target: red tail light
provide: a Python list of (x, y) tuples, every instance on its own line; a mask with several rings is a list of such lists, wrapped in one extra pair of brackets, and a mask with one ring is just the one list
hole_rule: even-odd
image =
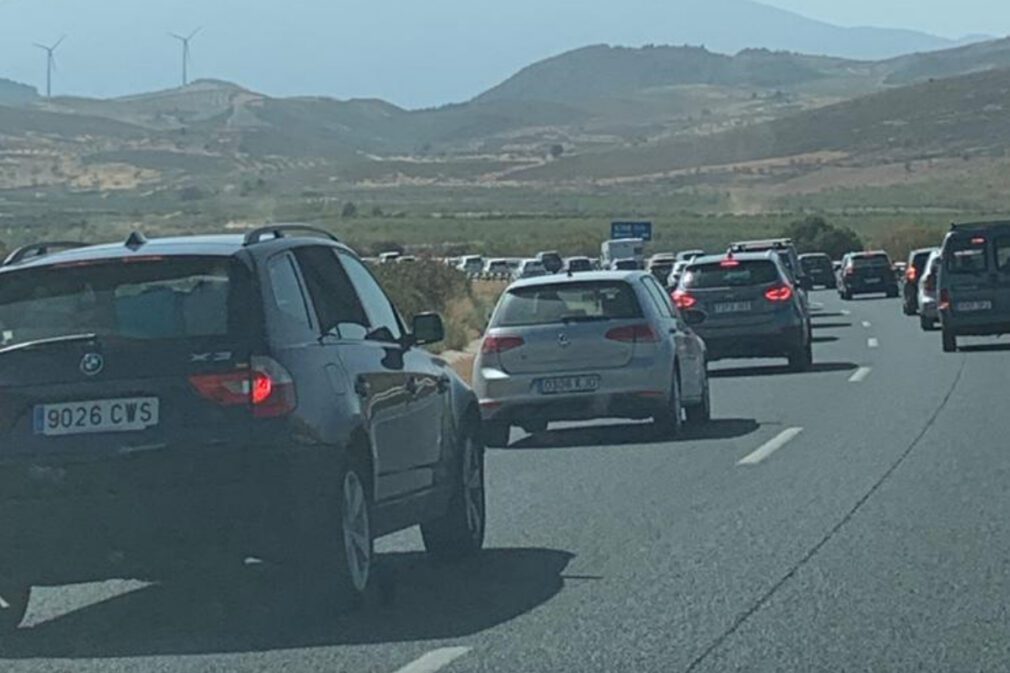
[(793, 290), (791, 286), (785, 284), (783, 285), (774, 287), (767, 290), (764, 295), (767, 300), (771, 302), (785, 302), (790, 301), (793, 297)]
[(948, 289), (945, 288), (940, 291), (938, 306), (939, 310), (949, 310), (951, 305), (951, 301), (950, 294)]
[(915, 282), (917, 277), (917, 269), (913, 266), (909, 266), (906, 270), (905, 277), (908, 282)]
[(697, 303), (697, 299), (688, 292), (680, 290), (675, 290), (672, 295), (672, 299), (677, 308), (684, 310), (692, 309)]
[(254, 416), (262, 418), (283, 416), (293, 411), (296, 406), (296, 399), (294, 382), (289, 372), (273, 359), (266, 357), (253, 357), (250, 369), (218, 373), (194, 375), (189, 377), (190, 383), (201, 396), (222, 406), (250, 405)]
[(486, 336), (482, 342), (481, 351), (483, 354), (496, 353), (502, 353), (524, 345), (524, 338), (517, 336)]
[(606, 339), (622, 342), (637, 343), (639, 342), (644, 343), (657, 342), (658, 338), (655, 332), (650, 325), (644, 323), (613, 328), (604, 335)]

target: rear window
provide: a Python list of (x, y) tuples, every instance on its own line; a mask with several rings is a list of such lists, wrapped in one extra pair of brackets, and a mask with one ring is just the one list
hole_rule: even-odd
[(927, 251), (918, 253), (913, 256), (912, 264), (917, 273), (921, 274), (930, 256), (931, 252)]
[(832, 265), (830, 259), (826, 257), (807, 257), (799, 259), (804, 270), (808, 270), (830, 269)]
[(874, 269), (889, 268), (891, 265), (890, 259), (885, 255), (873, 255), (871, 256), (862, 256), (852, 257), (850, 263), (853, 268), (860, 269)]
[(642, 317), (642, 311), (636, 295), (631, 286), (624, 282), (595, 281), (589, 282), (539, 285), (514, 289), (505, 294), (492, 322), (492, 327), (511, 327), (582, 321), (632, 319)]
[(0, 345), (9, 346), (30, 341), (70, 335), (89, 334), (149, 340), (211, 337), (247, 333), (250, 298), (248, 271), (237, 261), (220, 257), (173, 257), (143, 261), (106, 261), (70, 267), (43, 267), (0, 274)]
[(568, 268), (573, 271), (586, 271), (591, 270), (592, 267), (591, 262), (587, 259), (574, 259), (569, 261)]
[(686, 289), (700, 289), (726, 287), (735, 287), (764, 285), (781, 281), (780, 272), (776, 265), (768, 260), (751, 260), (747, 261), (733, 260), (734, 261), (715, 262), (692, 266), (686, 271), (681, 284)]
[(987, 241), (984, 237), (977, 237), (967, 238), (955, 237), (948, 240), (944, 248), (945, 268), (948, 272), (973, 274), (985, 272), (988, 268)]

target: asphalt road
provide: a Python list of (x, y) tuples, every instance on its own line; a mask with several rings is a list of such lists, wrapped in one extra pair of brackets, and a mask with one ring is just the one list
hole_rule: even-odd
[(775, 361), (728, 361), (713, 365), (713, 424), (676, 442), (656, 442), (648, 425), (571, 426), (529, 438), (516, 434), (511, 448), (488, 452), (489, 535), (486, 554), (463, 565), (436, 565), (423, 556), (416, 531), (381, 542), (390, 600), (334, 617), (308, 594), (263, 581), (238, 596), (223, 590), (119, 582), (37, 590), (25, 628), (0, 647), (0, 670), (36, 673), (62, 671), (252, 671), (388, 673), (507, 671), (1010, 671), (1010, 412), (1010, 341), (965, 338), (965, 352), (943, 355), (938, 333), (922, 333), (916, 320), (901, 316), (898, 300), (870, 299), (842, 303), (833, 293), (819, 292), (814, 372), (793, 375)]

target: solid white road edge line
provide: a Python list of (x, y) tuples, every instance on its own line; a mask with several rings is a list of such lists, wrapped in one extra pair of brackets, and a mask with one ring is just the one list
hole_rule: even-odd
[(872, 367), (859, 367), (852, 375), (848, 380), (853, 383), (857, 383), (862, 381), (869, 375), (872, 370)]
[(803, 427), (793, 427), (786, 429), (754, 451), (738, 461), (737, 465), (754, 465), (758, 464), (789, 442), (802, 432)]
[(446, 666), (453, 661), (469, 652), (472, 649), (468, 647), (448, 647), (434, 650), (426, 653), (412, 662), (397, 670), (396, 673), (433, 673)]
[(867, 346), (870, 348), (878, 348), (879, 346), (879, 342), (877, 338), (869, 338), (867, 342)]

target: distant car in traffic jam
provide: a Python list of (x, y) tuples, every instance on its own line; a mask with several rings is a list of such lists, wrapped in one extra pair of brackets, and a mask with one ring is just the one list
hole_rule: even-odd
[(1010, 334), (1010, 221), (954, 225), (945, 237), (942, 248), (939, 276), (938, 310), (942, 332), (942, 346), (945, 353), (957, 351), (957, 337), (968, 335), (976, 336)]
[(921, 330), (928, 331), (934, 329), (939, 320), (937, 304), (938, 279), (941, 258), (939, 249), (934, 249), (930, 254), (923, 268), (922, 276), (918, 279), (917, 307)]
[(835, 272), (830, 257), (824, 253), (806, 253), (799, 255), (799, 260), (803, 269), (811, 279), (814, 286), (821, 286), (827, 289), (834, 289), (836, 286), (836, 279)]
[(602, 418), (653, 418), (667, 434), (676, 435), (683, 421), (700, 424), (709, 420), (711, 407), (704, 341), (681, 323), (667, 293), (651, 274), (641, 271), (605, 271), (566, 276), (552, 276), (516, 282), (506, 290), (494, 311), (473, 368), (473, 385), (479, 399), (488, 446), (506, 446), (512, 426), (519, 426), (531, 433), (545, 430), (550, 422)]
[(838, 280), (838, 294), (844, 300), (848, 300), (857, 295), (883, 293), (888, 297), (897, 297), (899, 292), (889, 256), (884, 251), (850, 252), (843, 257), (841, 269)]
[(513, 273), (513, 280), (519, 279), (530, 278), (548, 275), (548, 272), (540, 261), (536, 259), (525, 259), (520, 261)]
[(903, 311), (905, 315), (913, 316), (918, 313), (918, 282), (925, 272), (927, 261), (934, 251), (938, 251), (939, 247), (929, 247), (914, 250), (910, 252), (902, 277)]
[(593, 262), (589, 257), (579, 256), (574, 257), (570, 257), (565, 260), (563, 271), (569, 273), (581, 273), (594, 270)]
[(705, 340), (710, 361), (724, 358), (769, 357), (787, 357), (791, 370), (802, 371), (809, 369), (813, 362), (811, 321), (789, 274), (783, 266), (779, 255), (770, 250), (763, 252), (728, 253), (724, 256), (706, 256), (694, 259), (687, 268), (673, 294), (673, 299), (685, 321), (691, 329)]
[(562, 258), (558, 252), (554, 251), (543, 251), (536, 254), (536, 260), (540, 262), (547, 273), (558, 273), (562, 268), (564, 263)]

